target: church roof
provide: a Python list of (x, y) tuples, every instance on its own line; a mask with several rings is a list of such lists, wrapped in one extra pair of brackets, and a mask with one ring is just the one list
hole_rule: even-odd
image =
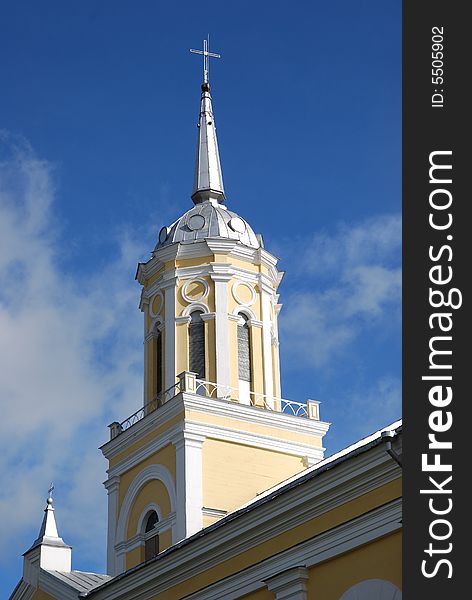
[(88, 592), (97, 587), (110, 580), (112, 576), (101, 574), (73, 570), (70, 572), (46, 571), (51, 575), (62, 582), (64, 584), (80, 593), (84, 592)]

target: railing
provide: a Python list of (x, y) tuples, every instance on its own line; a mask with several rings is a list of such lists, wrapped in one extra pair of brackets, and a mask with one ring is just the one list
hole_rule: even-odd
[(207, 397), (225, 400), (230, 400), (241, 404), (245, 404), (300, 417), (307, 417), (319, 420), (318, 407), (319, 402), (311, 400), (307, 401), (315, 404), (310, 413), (310, 405), (290, 400), (282, 399), (251, 391), (243, 391), (238, 388), (219, 384), (203, 380), (196, 379), (196, 393)]
[(169, 400), (175, 396), (181, 391), (181, 384), (182, 382), (180, 378), (177, 383), (159, 394), (133, 414), (120, 423), (118, 422), (114, 422), (109, 426), (111, 439), (128, 429), (133, 425), (143, 419), (147, 415), (153, 412)]
[(263, 408), (267, 410), (289, 414), (293, 416), (319, 420), (319, 401), (309, 400), (305, 403), (268, 396), (263, 394), (206, 381), (197, 378), (195, 373), (183, 372), (178, 377), (178, 382), (154, 398), (137, 411), (120, 423), (116, 421), (109, 426), (111, 439), (116, 437), (149, 414), (153, 412), (181, 392), (191, 393), (220, 400), (224, 400), (255, 407)]

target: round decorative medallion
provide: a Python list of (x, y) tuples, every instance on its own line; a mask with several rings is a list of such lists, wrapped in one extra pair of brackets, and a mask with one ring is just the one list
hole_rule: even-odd
[(256, 294), (254, 288), (250, 284), (243, 282), (238, 281), (233, 284), (232, 289), (232, 293), (234, 298), (240, 305), (249, 307), (253, 305), (256, 299)]
[(246, 230), (246, 225), (244, 221), (239, 217), (232, 217), (229, 222), (229, 225), (232, 230), (238, 233), (243, 234)]
[(161, 292), (157, 292), (151, 299), (149, 305), (149, 312), (151, 317), (154, 318), (158, 316), (161, 313), (163, 305), (163, 296)]
[(193, 231), (200, 230), (204, 227), (205, 223), (205, 219), (202, 215), (198, 214), (195, 214), (190, 217), (188, 221), (188, 225), (189, 229)]
[(185, 300), (190, 303), (195, 302), (201, 300), (207, 296), (209, 290), (208, 283), (203, 279), (199, 278), (195, 278), (186, 282), (182, 288), (182, 295)]
[(168, 236), (169, 231), (167, 227), (165, 226), (163, 227), (162, 227), (159, 233), (159, 241), (160, 243), (164, 243), (166, 240)]

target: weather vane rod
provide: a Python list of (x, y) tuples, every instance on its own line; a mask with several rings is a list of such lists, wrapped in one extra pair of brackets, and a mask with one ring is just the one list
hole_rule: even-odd
[(207, 39), (203, 40), (203, 50), (190, 49), (190, 52), (193, 53), (203, 55), (203, 64), (204, 70), (203, 79), (203, 83), (209, 83), (209, 57), (216, 58), (221, 58), (221, 54), (211, 53), (209, 50), (209, 33)]

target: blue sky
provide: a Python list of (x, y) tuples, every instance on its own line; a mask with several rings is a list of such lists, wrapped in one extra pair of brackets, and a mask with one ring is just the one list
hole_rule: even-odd
[(62, 536), (74, 547), (74, 568), (104, 570), (106, 495), (103, 485), (106, 465), (96, 448), (107, 439), (107, 424), (136, 410), (141, 402), (142, 332), (138, 286), (134, 281), (136, 263), (149, 257), (160, 229), (190, 207), (202, 61), (188, 52), (210, 32), (212, 49), (224, 58), (212, 61), (210, 74), (228, 208), (241, 214), (265, 240), (266, 248), (276, 254), (286, 275), (281, 286), (281, 354), (284, 397), (299, 401), (321, 399), (321, 418), (334, 423), (325, 441), (328, 455), (400, 416), (401, 57), (401, 3), (396, 1), (270, 2), (93, 2), (69, 3), (48, 1), (4, 3), (0, 9), (0, 293), (0, 393), (3, 413), (0, 506), (0, 596), (7, 596), (21, 575), (21, 554), (36, 537), (49, 481), (55, 480), (57, 516)]

